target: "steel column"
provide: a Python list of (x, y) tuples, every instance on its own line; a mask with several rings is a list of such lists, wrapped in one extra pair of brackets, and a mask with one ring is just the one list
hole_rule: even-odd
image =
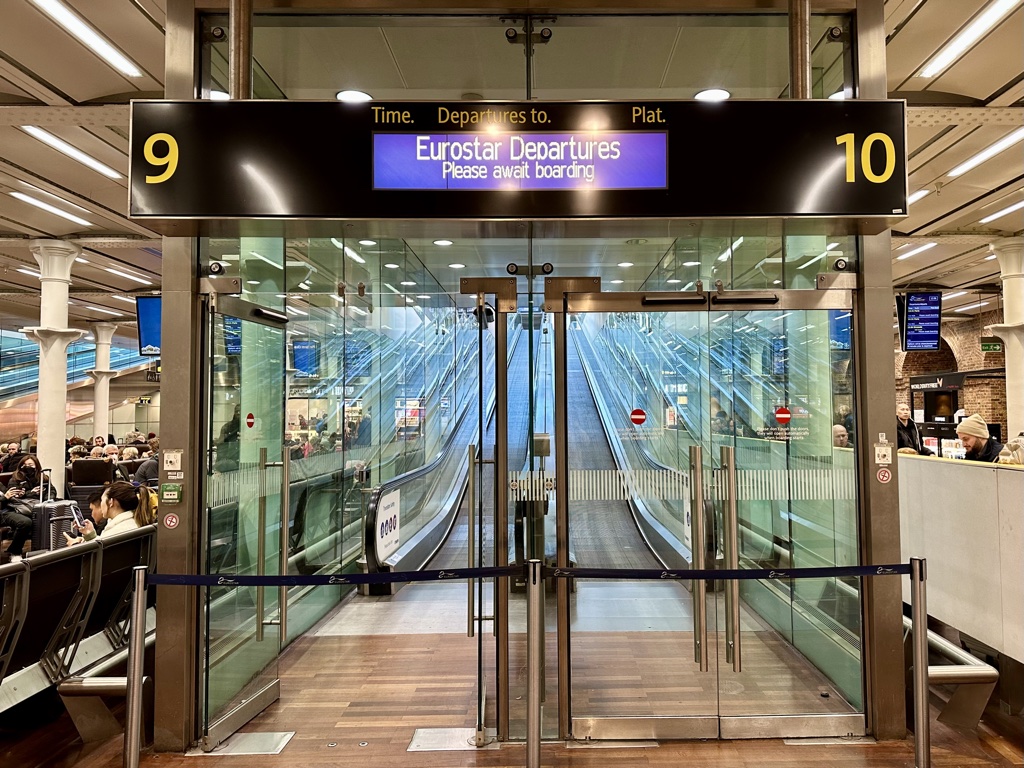
[[(563, 568), (569, 566), (569, 542), (568, 487), (569, 465), (568, 451), (567, 360), (566, 314), (563, 304), (553, 313), (555, 344), (554, 355), (555, 481), (556, 529), (556, 567)], [(570, 738), (571, 728), (571, 711), (570, 704), (571, 676), (569, 594), (569, 581), (565, 579), (556, 579), (557, 610), (559, 739)]]
[[(503, 309), (501, 301), (496, 300), (495, 329), (495, 436), (494, 463), (495, 505), (494, 518), (495, 566), (508, 566), (508, 353), (507, 314)], [(496, 629), (496, 663), (497, 675), (496, 728), (499, 741), (507, 740), (509, 736), (509, 645), (508, 610), (509, 581), (506, 576), (495, 579), (494, 596), (494, 625)]]
[(810, 10), (810, 0), (789, 0), (789, 29), (790, 99), (811, 99)]
[(911, 558), (911, 596), (912, 618), (914, 727), (915, 755), (915, 768), (930, 768), (930, 728), (927, 617), (926, 590), (926, 561), (920, 558)]
[(231, 99), (251, 99), (252, 92), (252, 0), (230, 0), (229, 11), (229, 95)]

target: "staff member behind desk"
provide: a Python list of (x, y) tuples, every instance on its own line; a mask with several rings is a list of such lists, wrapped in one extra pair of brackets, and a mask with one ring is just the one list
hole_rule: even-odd
[(64, 533), (69, 546), (94, 539), (99, 535), (105, 538), (114, 534), (132, 530), (155, 522), (156, 516), (152, 500), (152, 494), (146, 486), (136, 487), (130, 483), (122, 481), (113, 482), (103, 493), (99, 505), (99, 515), (108, 522), (102, 532), (98, 535), (92, 521), (86, 520), (81, 529), (81, 536), (76, 538)]
[(926, 456), (934, 456), (933, 452), (924, 445), (919, 429), (916, 423), (910, 418), (911, 414), (909, 406), (905, 404), (901, 404), (896, 407), (897, 423), (897, 448), (911, 448), (918, 454)]
[(997, 462), (1003, 445), (990, 436), (986, 421), (978, 414), (974, 414), (959, 423), (956, 428), (956, 432), (964, 447), (967, 460), (992, 463)]

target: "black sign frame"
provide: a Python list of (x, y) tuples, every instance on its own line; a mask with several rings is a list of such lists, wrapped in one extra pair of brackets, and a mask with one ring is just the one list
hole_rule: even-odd
[[(264, 219), (287, 221), (482, 219), (704, 219), (725, 218), (830, 219), (880, 219), (887, 223), (906, 215), (906, 105), (902, 100), (860, 101), (802, 100), (594, 102), (407, 102), (351, 104), (324, 101), (132, 101), (130, 167), (130, 216), (141, 221)], [(482, 136), (486, 130), (529, 132), (578, 132), (601, 131), (667, 132), (668, 189), (643, 189), (422, 192), (373, 189), (372, 171), (373, 133), (468, 133)], [(482, 114), (526, 115), (524, 122), (488, 124)], [(459, 112), (459, 120), (442, 122), (441, 117)]]

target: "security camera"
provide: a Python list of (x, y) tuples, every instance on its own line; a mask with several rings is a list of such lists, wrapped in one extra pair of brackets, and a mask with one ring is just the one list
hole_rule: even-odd
[(846, 258), (837, 258), (834, 263), (834, 267), (836, 271), (844, 271), (848, 269), (849, 264)]
[(217, 276), (225, 274), (227, 270), (227, 265), (221, 262), (215, 261), (211, 261), (209, 265), (208, 270), (210, 275)]
[(518, 37), (518, 31), (514, 28), (510, 27), (505, 29), (505, 37), (507, 42), (511, 43), (515, 43)]
[(827, 38), (829, 41), (836, 42), (843, 40), (845, 36), (845, 33), (841, 26), (833, 26), (828, 29)]

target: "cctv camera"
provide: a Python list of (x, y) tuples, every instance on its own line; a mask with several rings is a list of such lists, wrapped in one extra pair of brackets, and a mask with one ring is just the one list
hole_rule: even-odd
[(836, 271), (844, 271), (848, 268), (849, 264), (846, 258), (837, 258), (834, 263), (834, 267)]

